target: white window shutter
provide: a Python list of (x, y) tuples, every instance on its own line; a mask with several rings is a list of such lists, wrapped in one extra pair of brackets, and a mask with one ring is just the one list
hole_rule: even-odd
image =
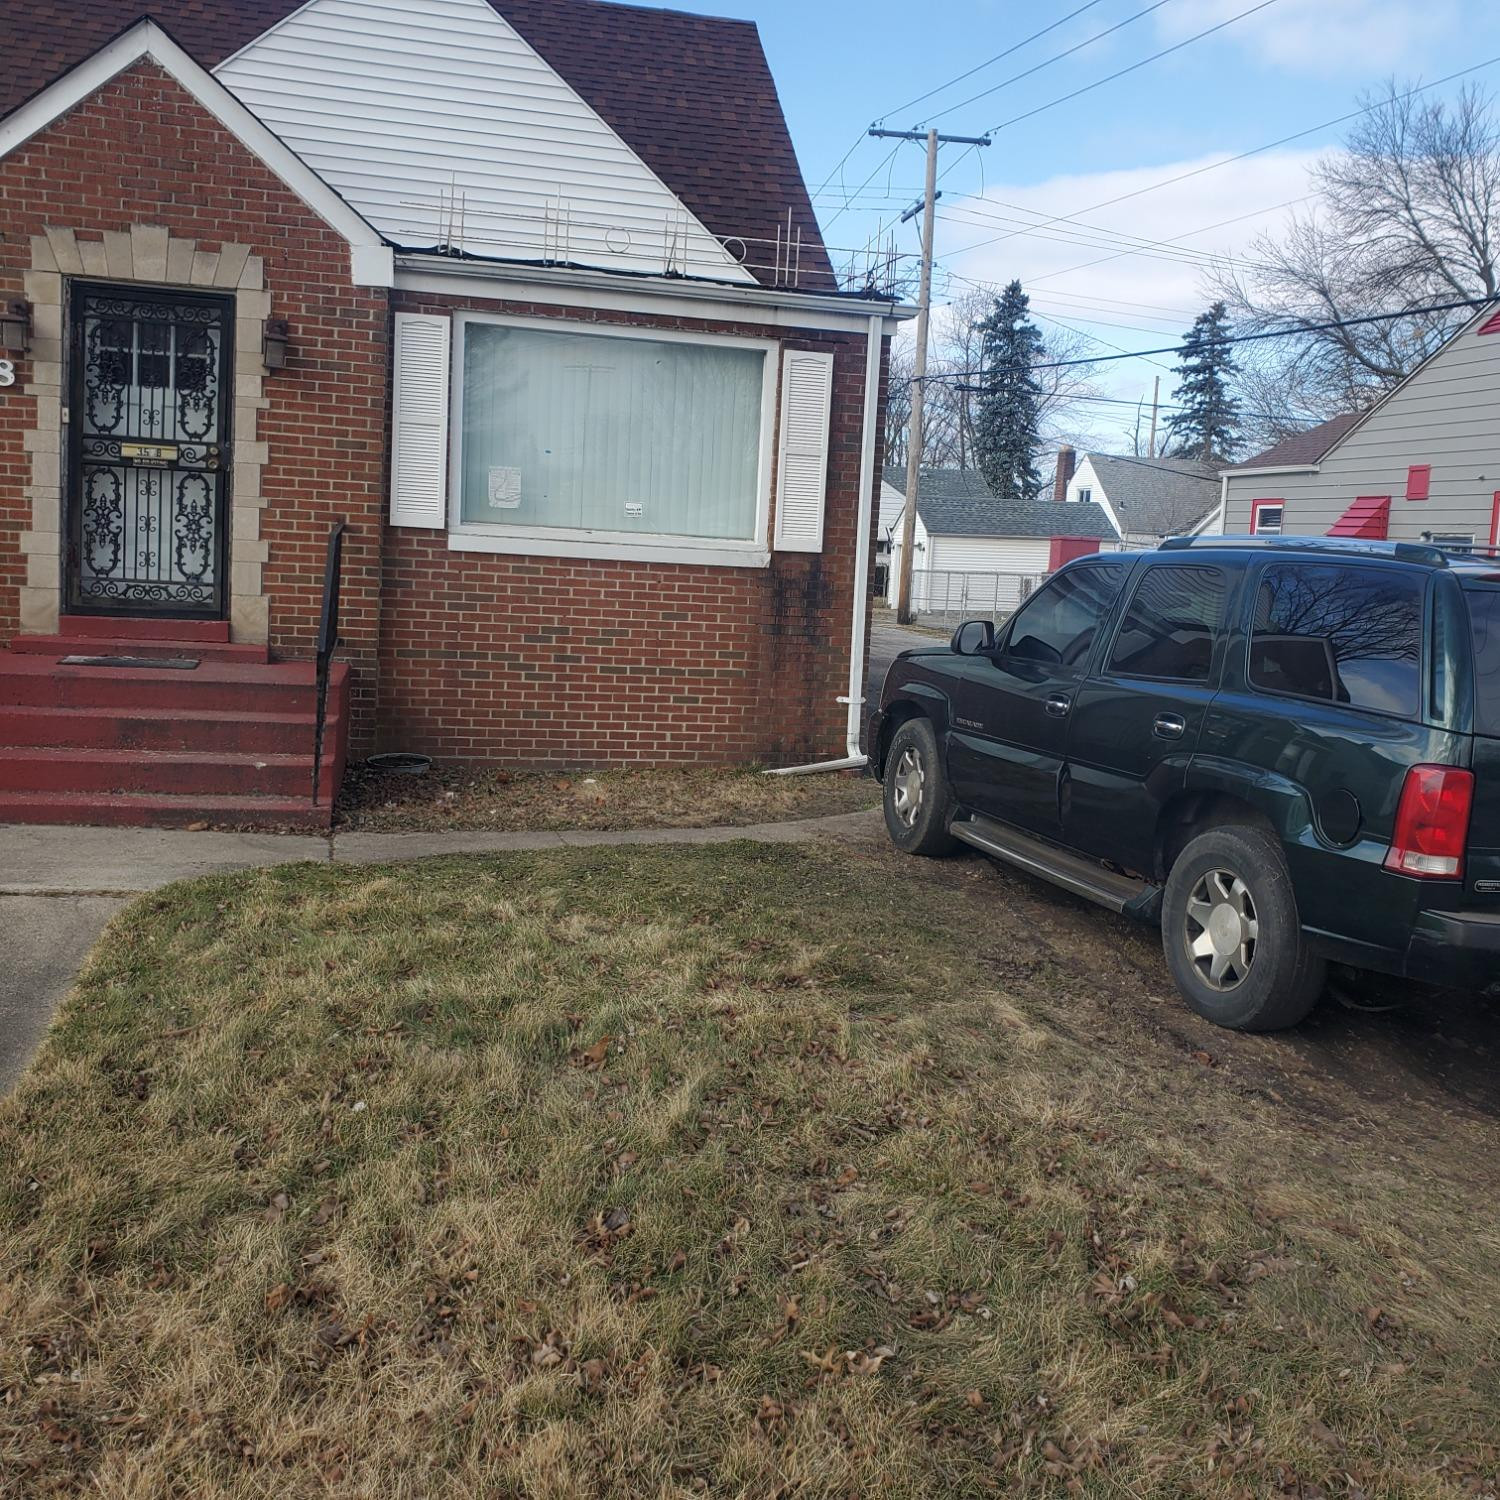
[(822, 549), (829, 446), (833, 369), (833, 357), (831, 353), (788, 351), (783, 356), (779, 454), (774, 539), (775, 550), (818, 552)]
[(443, 528), (446, 520), (446, 468), (450, 414), (448, 405), (451, 322), (448, 316), (397, 312), (394, 323), (392, 458), (389, 519), (393, 526)]

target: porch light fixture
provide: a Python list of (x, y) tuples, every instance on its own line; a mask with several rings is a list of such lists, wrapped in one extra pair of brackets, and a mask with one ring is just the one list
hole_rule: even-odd
[(285, 367), (288, 348), (288, 323), (284, 320), (270, 320), (265, 323), (263, 339), (263, 363), (267, 370), (279, 370)]
[(23, 352), (30, 348), (32, 328), (32, 310), (29, 302), (17, 299), (0, 303), (0, 349)]

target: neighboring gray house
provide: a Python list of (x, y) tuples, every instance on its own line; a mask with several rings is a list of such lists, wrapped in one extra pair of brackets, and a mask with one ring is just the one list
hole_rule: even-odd
[[(1067, 506), (1048, 500), (1027, 501), (994, 498), (978, 471), (924, 468), (921, 475), (914, 536), (913, 608), (952, 612), (955, 590), (973, 600), (976, 611), (1012, 609), (1034, 583), (1070, 558), (1101, 550), (1115, 550), (1119, 539), (1105, 512), (1090, 503)], [(904, 469), (887, 466), (881, 494), (893, 493), (901, 504), (889, 526), (891, 564), (887, 587), (887, 599), (894, 607), (898, 585), (906, 476)], [(887, 510), (882, 504), (882, 531)]]
[[(1194, 534), (1214, 519), (1221, 497), (1219, 466), (1198, 460), (1107, 455), (1084, 452), (1066, 483), (1066, 500), (1071, 503), (1091, 503), (1105, 510), (1126, 544), (1150, 545), (1170, 535)], [(1066, 465), (1072, 455), (1065, 449), (1059, 453), (1059, 465)]]
[(1288, 440), (1223, 473), (1223, 512), (1213, 529), (1230, 534), (1288, 534), (1426, 540), (1457, 549), (1500, 546), (1500, 305), (1490, 303), (1401, 384), (1365, 412), (1344, 415)]

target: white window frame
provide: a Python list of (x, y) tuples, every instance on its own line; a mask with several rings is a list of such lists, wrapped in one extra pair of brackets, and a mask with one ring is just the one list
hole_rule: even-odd
[[(765, 569), (770, 564), (769, 527), (780, 365), (778, 342), (743, 337), (465, 310), (455, 312), (451, 355), (448, 550), (546, 557), (616, 559)], [(764, 355), (755, 521), (751, 540), (688, 537), (669, 533), (650, 533), (464, 521), (462, 514), (463, 445), (463, 367), (467, 328), (475, 323), (554, 332), (748, 349)]]
[(1093, 499), (1092, 487), (1088, 486), (1078, 487), (1076, 492), (1075, 499), (1079, 503), (1092, 503)]
[[(1278, 536), (1284, 534), (1286, 504), (1283, 499), (1264, 498), (1252, 500), (1251, 505), (1250, 528), (1249, 535), (1269, 535)], [(1275, 509), (1278, 513), (1276, 522), (1273, 528), (1262, 529), (1260, 518), (1261, 512), (1266, 509)]]
[(1465, 553), (1472, 553), (1476, 546), (1477, 538), (1473, 532), (1431, 532), (1430, 537), (1430, 544), (1445, 549), (1452, 549)]

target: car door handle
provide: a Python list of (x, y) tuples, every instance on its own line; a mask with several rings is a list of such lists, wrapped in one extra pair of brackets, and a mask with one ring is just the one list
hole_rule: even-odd
[(1057, 718), (1067, 717), (1071, 707), (1071, 699), (1066, 695), (1053, 693), (1044, 700), (1044, 710), (1050, 716)]
[(1153, 721), (1153, 732), (1155, 736), (1167, 739), (1181, 738), (1186, 732), (1186, 721), (1182, 716), (1170, 713), (1161, 713)]

